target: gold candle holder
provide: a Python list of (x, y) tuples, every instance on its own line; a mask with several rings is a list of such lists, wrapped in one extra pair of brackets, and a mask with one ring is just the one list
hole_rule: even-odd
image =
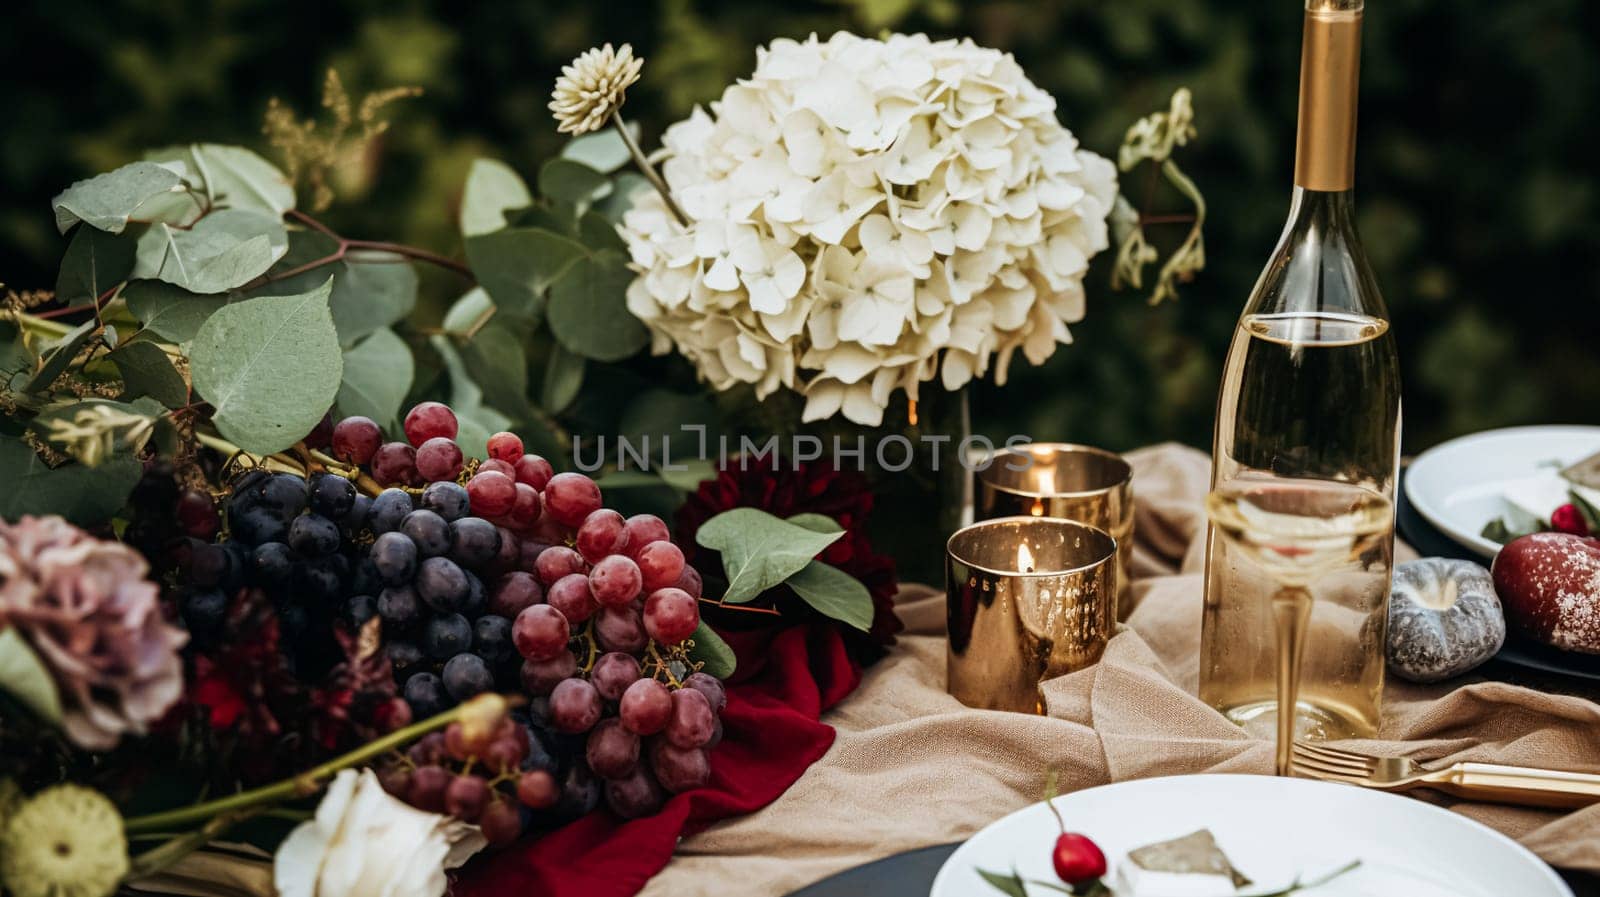
[(1018, 516), (980, 522), (959, 530), (948, 540), (946, 555), (947, 610), (949, 629), (947, 671), (949, 692), (969, 707), (1043, 713), (1040, 682), (1090, 666), (1099, 660), (1116, 623), (1117, 541), (1103, 530), (1075, 521), (1045, 517)]
[(1118, 587), (1119, 620), (1133, 610), (1128, 594), (1131, 585), (1134, 512), (1131, 465), (1118, 454), (1090, 446), (1064, 443), (1036, 443), (994, 452), (987, 467), (975, 472), (976, 488), (974, 521), (1013, 516), (1052, 517), (1078, 521), (1108, 532), (1118, 543), (1119, 582)]

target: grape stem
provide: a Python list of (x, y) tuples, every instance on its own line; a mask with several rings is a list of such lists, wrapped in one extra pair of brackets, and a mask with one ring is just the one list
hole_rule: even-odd
[[(124, 829), (130, 834), (178, 828), (235, 813), (285, 801), (300, 799), (316, 793), (341, 770), (358, 766), (458, 720), (475, 707), (475, 699), (427, 719), (395, 731), (295, 776), (264, 786), (207, 802), (126, 819)], [(498, 696), (510, 706), (525, 704), (527, 699), (519, 695)]]

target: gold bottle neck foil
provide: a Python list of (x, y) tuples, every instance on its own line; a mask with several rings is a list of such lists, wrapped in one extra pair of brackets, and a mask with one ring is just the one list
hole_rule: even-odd
[(1342, 192), (1353, 188), (1362, 4), (1313, 0), (1306, 9), (1301, 70), (1300, 99), (1294, 184), (1312, 191)]

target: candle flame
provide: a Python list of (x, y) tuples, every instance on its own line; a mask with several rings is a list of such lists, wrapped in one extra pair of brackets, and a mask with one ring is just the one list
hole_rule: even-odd
[(1037, 517), (1044, 516), (1045, 512), (1044, 496), (1052, 495), (1055, 491), (1054, 468), (1043, 468), (1038, 471), (1035, 491), (1040, 493), (1033, 501), (1030, 511), (1031, 515)]
[(1026, 542), (1018, 545), (1017, 560), (1017, 571), (1024, 573), (1033, 573), (1035, 566), (1035, 560)]

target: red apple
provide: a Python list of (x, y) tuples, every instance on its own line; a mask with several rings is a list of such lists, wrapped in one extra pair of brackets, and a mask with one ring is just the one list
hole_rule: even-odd
[(1503, 547), (1492, 565), (1493, 580), (1510, 626), (1537, 641), (1560, 649), (1600, 655), (1600, 539), (1548, 532), (1522, 536)]

